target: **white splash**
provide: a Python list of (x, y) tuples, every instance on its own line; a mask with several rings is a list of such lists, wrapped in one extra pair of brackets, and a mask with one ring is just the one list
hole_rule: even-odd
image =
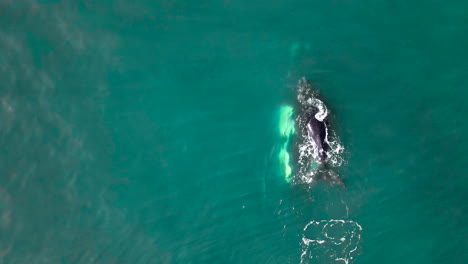
[(301, 263), (312, 263), (325, 260), (329, 263), (344, 263), (349, 264), (358, 254), (358, 250), (360, 246), (362, 228), (357, 222), (349, 220), (338, 220), (332, 219), (330, 220), (310, 221), (304, 228), (301, 242), (302, 248), (301, 259)]

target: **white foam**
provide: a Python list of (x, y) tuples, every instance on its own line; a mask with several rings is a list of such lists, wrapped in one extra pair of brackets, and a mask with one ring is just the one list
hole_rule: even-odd
[(301, 263), (314, 263), (319, 257), (322, 261), (325, 257), (334, 263), (342, 262), (349, 263), (358, 255), (357, 249), (358, 250), (360, 246), (362, 228), (357, 222), (350, 220), (340, 220), (332, 219), (330, 220), (310, 221), (304, 228), (301, 243), (302, 244)]

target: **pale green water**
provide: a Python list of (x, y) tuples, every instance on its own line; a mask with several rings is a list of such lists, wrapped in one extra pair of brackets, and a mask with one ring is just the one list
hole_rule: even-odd
[[(274, 2), (198, 1), (0, 1), (0, 147), (0, 263), (299, 263), (304, 252), (304, 263), (344, 263), (333, 258), (354, 257), (349, 263), (466, 263), (468, 259), (468, 213), (466, 136), (468, 126), (466, 115), (468, 52), (466, 4), (461, 1), (378, 1), (278, 1)], [(335, 128), (346, 148), (347, 163), (340, 168), (348, 190), (320, 184), (308, 190), (285, 183), (277, 163), (279, 149), (277, 109), (294, 96), (287, 87), (287, 71), (296, 66), (313, 73), (321, 93), (333, 114)], [(311, 221), (318, 226), (333, 223), (331, 219), (353, 221), (328, 232), (337, 237), (342, 230), (355, 231), (340, 247), (313, 229), (303, 230)], [(310, 43), (312, 59), (301, 65), (292, 65), (289, 52), (292, 44), (297, 41)], [(302, 236), (326, 242), (305, 247), (301, 242)]]

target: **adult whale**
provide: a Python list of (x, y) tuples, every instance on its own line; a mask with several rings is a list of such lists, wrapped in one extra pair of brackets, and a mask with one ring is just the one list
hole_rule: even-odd
[(306, 175), (306, 177), (313, 176), (315, 180), (322, 179), (338, 185), (345, 186), (341, 178), (332, 170), (328, 166), (327, 160), (330, 149), (329, 132), (328, 111), (327, 107), (312, 88), (307, 79), (303, 77), (299, 81), (296, 87), (297, 91), (297, 100), (295, 120), (296, 130), (298, 133), (296, 141), (296, 156), (297, 162), (296, 170), (302, 175)]
[(279, 129), (281, 142), (278, 158), (286, 181), (295, 183), (312, 183), (322, 179), (340, 185), (344, 187), (344, 183), (332, 167), (338, 167), (343, 163), (342, 153), (344, 149), (334, 131), (329, 125), (328, 118), (328, 109), (305, 77), (320, 72), (312, 71), (316, 66), (312, 59), (310, 45), (296, 42), (291, 48), (291, 68), (287, 75), (288, 86), (291, 90), (288, 104), (280, 107), (279, 116)]
[(302, 127), (298, 128), (303, 132), (303, 139), (310, 141), (313, 145), (316, 152), (314, 156), (315, 159), (320, 162), (324, 162), (327, 156), (326, 152), (329, 148), (328, 139), (328, 124), (327, 120), (328, 114), (328, 110), (325, 104), (317, 96), (312, 89), (306, 78), (302, 77), (299, 81), (297, 87), (297, 109), (299, 109), (297, 117), (298, 121), (297, 124)]
[(327, 156), (326, 151), (328, 148), (328, 143), (326, 142), (327, 136), (327, 128), (325, 122), (325, 121), (318, 120), (314, 115), (313, 115), (308, 118), (307, 124), (307, 128), (308, 136), (310, 141), (314, 142), (315, 145), (321, 162), (324, 162)]

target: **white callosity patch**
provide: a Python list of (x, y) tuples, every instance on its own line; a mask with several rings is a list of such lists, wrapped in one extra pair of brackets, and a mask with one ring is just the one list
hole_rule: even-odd
[(362, 228), (357, 222), (349, 220), (333, 220), (328, 220), (312, 221), (304, 227), (301, 244), (302, 246), (301, 263), (352, 263), (354, 257), (358, 255), (360, 246)]
[[(297, 178), (303, 183), (312, 183), (319, 168), (323, 165), (319, 154), (319, 149), (313, 141), (309, 137), (307, 129), (307, 115), (313, 111), (315, 112), (314, 117), (318, 120), (324, 122), (329, 116), (330, 112), (326, 106), (318, 97), (317, 93), (312, 90), (310, 85), (305, 78), (301, 78), (297, 85), (297, 98), (299, 105), (301, 114), (296, 115), (296, 122), (299, 133), (297, 169)], [(329, 147), (326, 151), (326, 160), (324, 161), (328, 167), (338, 167), (342, 165), (344, 161), (342, 154), (344, 152), (344, 148), (339, 139), (334, 131), (326, 126), (326, 132), (325, 141)]]
[(311, 106), (317, 108), (317, 112), (314, 117), (318, 120), (322, 122), (324, 121), (328, 114), (328, 110), (325, 105), (322, 101), (316, 98), (308, 98), (306, 102)]

